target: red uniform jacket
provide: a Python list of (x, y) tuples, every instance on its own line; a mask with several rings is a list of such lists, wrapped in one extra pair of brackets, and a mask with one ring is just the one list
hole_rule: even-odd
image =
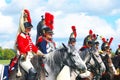
[(31, 36), (24, 33), (20, 33), (17, 38), (17, 45), (18, 49), (20, 52), (20, 54), (25, 54), (29, 51), (35, 52), (36, 53), (38, 49), (33, 43), (30, 37)]

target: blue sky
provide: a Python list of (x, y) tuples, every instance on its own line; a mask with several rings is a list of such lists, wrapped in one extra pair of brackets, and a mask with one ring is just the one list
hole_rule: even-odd
[[(54, 39), (58, 47), (63, 42), (67, 44), (68, 39), (71, 32), (71, 27), (72, 25), (76, 26), (77, 30), (77, 48), (79, 48), (82, 46), (83, 40), (88, 33), (90, 29), (92, 29), (94, 33), (101, 35), (108, 39), (111, 37), (115, 38), (114, 39), (111, 45), (112, 48), (115, 52), (115, 50), (120, 42), (120, 5), (119, 7), (120, 3), (119, 0), (0, 0), (0, 44), (3, 48), (13, 48), (17, 31), (17, 30), (19, 26), (19, 20), (21, 13), (21, 11), (25, 8), (30, 10), (32, 21), (32, 23), (34, 27), (31, 32), (33, 42), (35, 42), (36, 34), (36, 27), (38, 23), (41, 19), (41, 15), (44, 15), (45, 12), (49, 12), (53, 14), (55, 18), (54, 21)], [(101, 42), (102, 42), (100, 38), (97, 39)]]

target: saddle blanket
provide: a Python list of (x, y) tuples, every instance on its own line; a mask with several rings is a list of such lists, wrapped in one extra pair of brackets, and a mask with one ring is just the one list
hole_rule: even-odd
[(0, 64), (0, 80), (8, 80), (8, 71), (9, 65), (4, 65)]

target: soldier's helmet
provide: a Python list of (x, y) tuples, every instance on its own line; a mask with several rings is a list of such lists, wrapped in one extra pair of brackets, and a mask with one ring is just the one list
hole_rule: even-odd
[(29, 22), (25, 22), (24, 25), (25, 28), (32, 28), (34, 26)]
[(103, 51), (107, 51), (105, 50), (110, 49), (110, 46), (113, 40), (113, 38), (112, 36), (108, 42), (108, 38), (107, 40), (104, 38), (102, 38), (103, 44), (102, 42), (101, 49)]
[(77, 34), (76, 32), (76, 28), (77, 27), (73, 26), (71, 28), (73, 32), (71, 33), (69, 39), (68, 43), (75, 42), (76, 42), (76, 38)]
[(76, 42), (76, 38), (69, 38), (69, 42)]
[(43, 31), (43, 34), (48, 33), (53, 35), (54, 34), (52, 30), (48, 27), (44, 27), (42, 31)]
[(94, 32), (91, 30), (89, 30), (89, 35), (86, 36), (84, 40), (83, 45), (89, 46), (92, 45), (90, 46), (94, 45), (98, 35), (92, 33)]
[(102, 42), (101, 49), (102, 51), (106, 51), (105, 50), (110, 48), (108, 44), (108, 42), (104, 42), (103, 44)]

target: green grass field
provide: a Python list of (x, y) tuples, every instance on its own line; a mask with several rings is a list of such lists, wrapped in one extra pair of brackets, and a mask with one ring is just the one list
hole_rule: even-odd
[(5, 65), (10, 63), (10, 60), (0, 60), (0, 64), (4, 64)]

